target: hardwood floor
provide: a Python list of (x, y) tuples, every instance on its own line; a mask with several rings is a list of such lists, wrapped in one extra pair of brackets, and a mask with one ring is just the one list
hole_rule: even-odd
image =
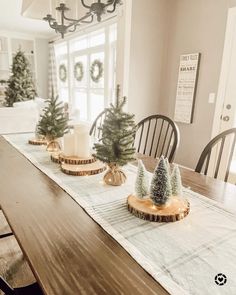
[[(11, 286), (16, 287), (20, 287), (31, 284), (31, 283), (35, 282), (34, 276), (21, 250), (14, 236), (11, 236), (0, 239), (0, 274)], [(4, 294), (0, 290), (0, 295)]]

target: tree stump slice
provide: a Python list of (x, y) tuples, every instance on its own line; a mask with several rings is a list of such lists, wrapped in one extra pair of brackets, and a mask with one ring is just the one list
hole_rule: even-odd
[(90, 164), (96, 162), (96, 159), (92, 156), (85, 158), (81, 158), (74, 156), (67, 156), (62, 153), (60, 153), (59, 157), (59, 161), (62, 163), (73, 165), (77, 165)]
[(134, 195), (129, 195), (127, 199), (127, 203), (128, 209), (132, 214), (139, 218), (155, 222), (174, 222), (182, 219), (187, 216), (190, 210), (190, 203), (186, 199), (178, 197), (172, 196), (169, 201), (165, 206), (159, 207), (155, 206), (150, 198), (147, 197), (143, 199), (139, 199)]
[(55, 163), (60, 164), (60, 160), (59, 157), (60, 153), (56, 152), (54, 153), (52, 153), (51, 156), (51, 161)]
[(34, 145), (47, 145), (48, 142), (44, 139), (29, 139), (28, 142), (29, 144)]
[(78, 176), (85, 176), (98, 174), (106, 170), (106, 167), (102, 162), (98, 161), (93, 162), (95, 163), (77, 165), (65, 164), (61, 164), (61, 168), (62, 172), (69, 175)]

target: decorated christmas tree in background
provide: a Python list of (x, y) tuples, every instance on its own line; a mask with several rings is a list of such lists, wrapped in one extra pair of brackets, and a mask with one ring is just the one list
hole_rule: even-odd
[(142, 161), (140, 159), (138, 162), (138, 168), (136, 180), (135, 185), (135, 192), (137, 197), (139, 198), (143, 198), (143, 197), (148, 195), (149, 186), (149, 182), (147, 172)]
[(151, 182), (150, 193), (150, 197), (155, 205), (160, 206), (164, 205), (168, 200), (172, 194), (170, 178), (169, 172), (165, 161), (164, 157), (162, 156), (154, 172), (153, 177)]
[(51, 140), (62, 137), (64, 134), (68, 132), (68, 119), (65, 113), (64, 112), (64, 107), (62, 102), (60, 102), (58, 96), (54, 97), (54, 93), (52, 93), (52, 97), (50, 99), (46, 100), (47, 106), (44, 108), (43, 113), (40, 117), (40, 120), (38, 124), (38, 133), (46, 137), (50, 140)]
[(33, 80), (32, 74), (30, 70), (30, 66), (28, 61), (24, 54), (20, 49), (16, 54), (13, 59), (12, 70), (12, 74), (9, 79), (7, 83), (7, 87), (5, 92), (6, 98), (5, 96), (6, 106), (10, 107), (12, 106), (14, 102), (24, 101), (34, 99), (36, 94), (35, 86)]
[(175, 165), (172, 172), (171, 177), (171, 182), (172, 192), (173, 196), (180, 196), (180, 198), (183, 194), (182, 188), (181, 175), (179, 169), (180, 168), (176, 165)]
[(103, 162), (108, 164), (113, 163), (122, 166), (135, 159), (134, 155), (135, 149), (133, 146), (135, 132), (136, 126), (135, 128), (134, 116), (123, 111), (123, 108), (126, 102), (126, 97), (120, 98), (120, 90), (118, 85), (117, 88), (117, 92), (115, 105), (111, 104), (111, 106), (108, 110), (101, 129), (102, 133), (102, 137), (99, 143), (94, 145), (96, 152), (96, 157)]

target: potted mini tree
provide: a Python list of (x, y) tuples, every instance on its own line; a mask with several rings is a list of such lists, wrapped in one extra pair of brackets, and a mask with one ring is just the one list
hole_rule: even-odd
[(124, 112), (123, 108), (126, 102), (126, 97), (120, 98), (120, 88), (118, 84), (117, 88), (115, 104), (111, 104), (110, 108), (108, 108), (107, 113), (101, 128), (102, 133), (102, 137), (99, 143), (95, 144), (94, 147), (96, 151), (95, 157), (108, 165), (109, 169), (104, 177), (104, 182), (107, 184), (116, 186), (124, 183), (126, 179), (126, 174), (119, 168), (125, 165), (129, 162), (136, 159), (134, 156), (135, 152), (135, 148), (133, 147), (135, 131), (136, 129), (134, 119), (134, 115), (129, 114)]
[(65, 113), (63, 103), (59, 101), (59, 97), (58, 96), (54, 97), (54, 93), (52, 91), (52, 96), (50, 99), (46, 100), (47, 106), (44, 108), (43, 113), (40, 117), (40, 119), (37, 128), (38, 133), (44, 136), (48, 142), (47, 149), (49, 152), (61, 150), (60, 149), (59, 143), (55, 140), (61, 137), (66, 133), (68, 132), (68, 118)]

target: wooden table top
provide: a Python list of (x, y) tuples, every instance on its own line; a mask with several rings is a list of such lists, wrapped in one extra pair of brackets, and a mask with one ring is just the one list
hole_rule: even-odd
[[(4, 139), (0, 136), (0, 205), (35, 275), (45, 294), (51, 295), (104, 294), (169, 294), (149, 274), (145, 272), (125, 250), (96, 223), (91, 219), (75, 201), (56, 184), (33, 165)], [(191, 189), (223, 203), (230, 207), (236, 205), (236, 186), (217, 181), (185, 169), (181, 169), (183, 184), (191, 187)], [(153, 170), (156, 162), (147, 157), (142, 157), (149, 170)]]

